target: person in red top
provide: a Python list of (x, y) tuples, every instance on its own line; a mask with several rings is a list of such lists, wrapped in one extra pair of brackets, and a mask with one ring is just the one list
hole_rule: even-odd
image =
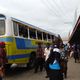
[(44, 50), (41, 46), (41, 43), (38, 43), (38, 47), (36, 52), (36, 56), (35, 67), (35, 73), (37, 73), (38, 69), (39, 67), (41, 72), (43, 70), (44, 60)]
[(0, 42), (0, 64), (2, 65), (6, 64), (7, 61), (6, 56), (5, 43), (4, 42)]
[(5, 43), (4, 42), (0, 42), (0, 80), (2, 80), (4, 76), (5, 71), (4, 73), (4, 67), (7, 62), (6, 54), (5, 47)]

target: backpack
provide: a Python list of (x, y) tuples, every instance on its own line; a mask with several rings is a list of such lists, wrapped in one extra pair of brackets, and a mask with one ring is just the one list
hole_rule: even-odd
[(53, 70), (60, 70), (61, 69), (60, 66), (59, 62), (55, 59), (53, 63), (51, 64), (50, 62), (49, 67), (49, 68)]

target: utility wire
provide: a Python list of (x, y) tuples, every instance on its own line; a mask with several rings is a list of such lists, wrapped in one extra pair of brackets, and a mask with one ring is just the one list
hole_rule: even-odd
[[(47, 2), (45, 2), (48, 7), (49, 7), (52, 12), (56, 11), (55, 12), (56, 16), (57, 16), (59, 21), (62, 22), (64, 21), (61, 16), (61, 14), (58, 9), (57, 7), (56, 7), (57, 9), (54, 8), (53, 4), (50, 4), (54, 2), (51, 2), (47, 0), (45, 1)], [(58, 5), (54, 5), (56, 6)]]
[[(62, 7), (58, 5), (55, 0), (54, 1), (53, 3), (53, 0), (52, 1), (50, 0), (51, 1), (47, 0), (41, 0), (44, 5), (46, 6), (49, 11), (49, 12), (52, 16), (56, 16), (60, 22), (63, 22), (65, 24), (71, 24), (73, 22), (65, 22), (63, 18), (61, 16), (63, 15), (64, 17), (65, 14), (61, 8), (59, 7)], [(56, 6), (56, 10), (55, 8)], [(54, 3), (56, 4), (53, 4)], [(59, 12), (59, 10), (60, 10), (60, 11)]]
[(55, 1), (52, 0), (53, 4), (54, 2), (55, 4), (58, 8), (59, 11), (60, 9), (61, 14), (65, 15), (63, 14), (65, 14), (64, 11), (60, 5), (61, 4), (62, 4), (60, 0), (59, 0), (59, 4), (58, 2), (54, 0)]
[(51, 4), (49, 5), (53, 8), (51, 9), (55, 9), (56, 13), (57, 12), (60, 17), (61, 17), (61, 12), (58, 10), (60, 10), (60, 6), (59, 9), (56, 4), (52, 3), (54, 2), (50, 0), (47, 0), (48, 4)]
[[(50, 3), (52, 5), (52, 7), (55, 7), (53, 5), (55, 3), (56, 8), (58, 9), (58, 13), (60, 13), (60, 17), (62, 21), (64, 24), (72, 24), (72, 22), (65, 22), (64, 19), (61, 17), (63, 15), (64, 18), (64, 15), (66, 15), (66, 13), (64, 11), (61, 6), (60, 7), (58, 3), (54, 0), (54, 3), (53, 0), (52, 1), (50, 0), (49, 2), (51, 1), (51, 3)], [(61, 3), (61, 2), (58, 2)], [(63, 7), (65, 7), (63, 6)], [(60, 11), (59, 11), (60, 10)]]
[[(59, 16), (56, 12), (52, 10), (50, 5), (49, 4), (44, 1), (46, 0), (41, 0), (42, 2), (46, 7), (53, 16), (56, 15), (55, 16), (59, 17)], [(53, 15), (53, 14), (54, 14), (54, 15)]]

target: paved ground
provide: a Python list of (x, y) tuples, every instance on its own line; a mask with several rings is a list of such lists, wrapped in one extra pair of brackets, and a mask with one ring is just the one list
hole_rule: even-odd
[(74, 59), (70, 59), (68, 65), (68, 78), (65, 80), (80, 80), (80, 63), (74, 63)]
[[(20, 70), (19, 72), (19, 70), (16, 72), (11, 72), (14, 74), (9, 73), (11, 74), (8, 74), (6, 80), (48, 80), (48, 78), (45, 78), (45, 74), (46, 76), (45, 71), (45, 69), (43, 72), (39, 72), (35, 74), (34, 75), (34, 71), (32, 70), (28, 71), (26, 70), (22, 71)], [(80, 80), (80, 63), (74, 63), (74, 60), (72, 59), (70, 59), (68, 63), (68, 78), (64, 80)]]

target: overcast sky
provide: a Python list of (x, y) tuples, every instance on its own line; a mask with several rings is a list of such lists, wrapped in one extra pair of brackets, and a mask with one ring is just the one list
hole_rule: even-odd
[(52, 32), (55, 33), (60, 34), (62, 38), (68, 37), (69, 32), (71, 31), (74, 26), (76, 20), (79, 15), (79, 10), (80, 0), (0, 0), (0, 13), (4, 13), (9, 14), (9, 15), (14, 17), (18, 19), (26, 22), (39, 27)]

